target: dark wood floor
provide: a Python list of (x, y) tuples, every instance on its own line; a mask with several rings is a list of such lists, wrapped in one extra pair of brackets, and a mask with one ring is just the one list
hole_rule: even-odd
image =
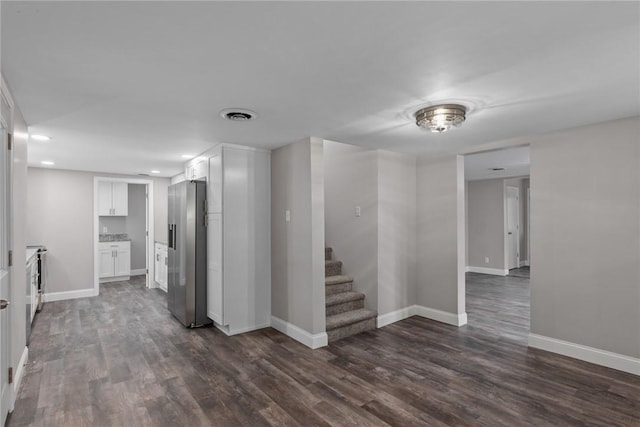
[(473, 425), (492, 426), (555, 425), (640, 426), (640, 381), (638, 377), (526, 347), (526, 331), (528, 323), (528, 279), (469, 274), (467, 284), (469, 325), (459, 328), (416, 317), (339, 341), (323, 349), (311, 350), (270, 328), (229, 338), (215, 329), (186, 330), (166, 310), (164, 292), (146, 289), (139, 283), (120, 283), (103, 286), (100, 297), (46, 304), (33, 329), (29, 366), (9, 425), (73, 426), (142, 425), (175, 426), (221, 425), (226, 426), (299, 425)]

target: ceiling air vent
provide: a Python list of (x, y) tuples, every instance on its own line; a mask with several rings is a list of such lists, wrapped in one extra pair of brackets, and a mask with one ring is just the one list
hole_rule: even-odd
[(504, 169), (505, 168), (497, 167), (495, 168), (490, 168), (490, 170), (495, 171), (503, 171)]
[(257, 113), (246, 109), (241, 109), (233, 108), (231, 109), (225, 109), (220, 112), (220, 116), (229, 120), (241, 122), (255, 119), (257, 117)]

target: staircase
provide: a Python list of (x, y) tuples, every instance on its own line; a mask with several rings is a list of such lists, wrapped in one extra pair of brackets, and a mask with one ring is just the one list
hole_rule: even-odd
[(376, 329), (376, 321), (377, 313), (364, 308), (364, 294), (352, 291), (353, 278), (342, 275), (342, 262), (332, 260), (332, 248), (325, 248), (325, 271), (326, 309), (326, 329), (328, 336), (328, 341), (331, 342), (362, 332)]

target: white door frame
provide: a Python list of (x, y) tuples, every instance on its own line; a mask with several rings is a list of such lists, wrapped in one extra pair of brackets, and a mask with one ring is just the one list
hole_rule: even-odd
[(154, 278), (155, 274), (154, 270), (155, 266), (154, 261), (154, 219), (153, 180), (149, 179), (126, 178), (102, 177), (97, 175), (94, 179), (94, 243), (94, 296), (99, 295), (100, 286), (99, 277), (99, 226), (98, 203), (98, 188), (99, 182), (125, 182), (129, 184), (142, 184), (147, 186), (146, 190), (148, 195), (146, 202), (147, 206), (147, 216), (146, 223), (148, 228), (146, 261), (148, 273), (146, 275), (146, 288), (152, 288), (156, 287)]
[(516, 211), (517, 230), (516, 241), (516, 268), (520, 268), (520, 191), (519, 187), (505, 185), (504, 190), (504, 267), (505, 271), (509, 271), (509, 250), (508, 227), (508, 193), (510, 189), (515, 191), (517, 196)]
[[(0, 127), (6, 129), (7, 140), (2, 140), (0, 160), (2, 164), (2, 174), (0, 196), (0, 215), (3, 219), (0, 223), (0, 254), (2, 258), (0, 262), (0, 279), (7, 285), (7, 293), (5, 297), (10, 303), (14, 296), (12, 292), (17, 291), (12, 289), (13, 274), (25, 274), (23, 265), (15, 265), (18, 260), (12, 260), (16, 268), (8, 263), (8, 252), (13, 250), (13, 150), (8, 150), (7, 141), (12, 133), (14, 106), (12, 99), (3, 77), (0, 77), (0, 102), (5, 101), (9, 108), (9, 118), (0, 114)], [(4, 423), (9, 411), (13, 410), (17, 393), (15, 388), (18, 379), (14, 379), (14, 385), (8, 384), (8, 369), (13, 365), (12, 358), (12, 336), (13, 332), (12, 325), (13, 310), (21, 310), (17, 305), (10, 305), (0, 313), (3, 317), (0, 331), (2, 335), (0, 341), (0, 351), (6, 359), (0, 368), (3, 372), (0, 376), (1, 404), (0, 422)]]

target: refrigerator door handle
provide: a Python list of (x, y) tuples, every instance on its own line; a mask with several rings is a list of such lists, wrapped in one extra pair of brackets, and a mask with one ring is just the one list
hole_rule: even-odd
[(172, 229), (173, 228), (172, 224), (169, 224), (168, 227), (168, 248), (173, 248), (173, 243), (172, 236), (173, 238)]
[(176, 249), (177, 235), (177, 227), (175, 223), (173, 226), (173, 247), (174, 251)]

